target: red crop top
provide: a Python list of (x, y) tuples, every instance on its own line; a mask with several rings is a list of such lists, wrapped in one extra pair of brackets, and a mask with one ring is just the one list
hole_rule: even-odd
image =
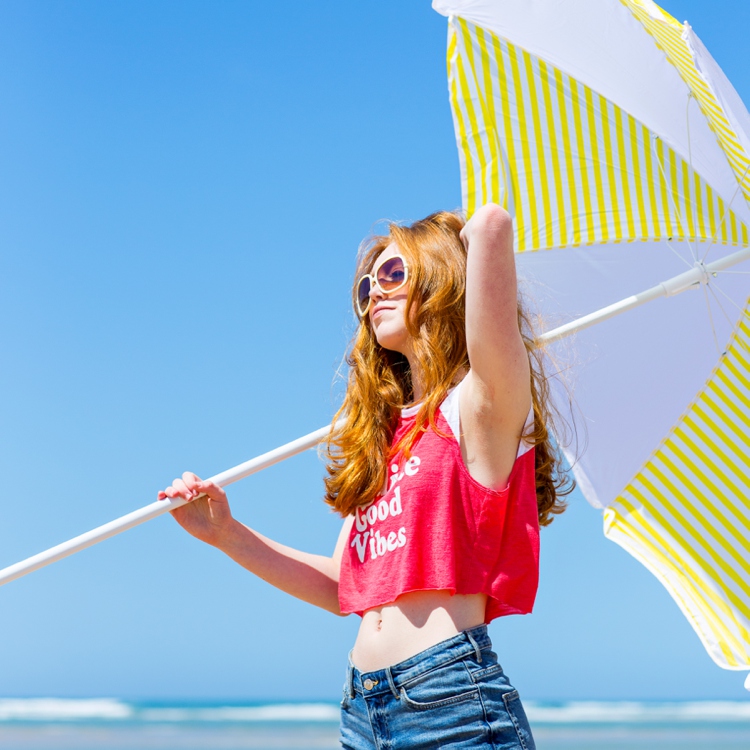
[[(339, 585), (339, 601), (342, 612), (363, 614), (365, 610), (395, 601), (401, 594), (423, 590), (447, 590), (454, 594), (488, 594), (485, 623), (507, 614), (524, 614), (531, 611), (538, 586), (539, 530), (535, 483), (534, 449), (522, 443), (505, 489), (489, 490), (471, 477), (463, 461), (458, 440), (454, 436), (459, 434), (458, 397), (460, 386), (449, 392), (438, 413), (438, 432), (429, 427), (416, 442), (407, 461), (400, 454), (391, 463), (388, 489), (368, 506), (356, 510), (351, 533), (342, 557)], [(403, 410), (394, 438), (394, 444), (412, 426), (418, 407)]]

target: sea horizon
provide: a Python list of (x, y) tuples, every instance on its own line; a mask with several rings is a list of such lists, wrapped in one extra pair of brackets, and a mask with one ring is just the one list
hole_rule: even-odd
[[(229, 700), (130, 700), (115, 698), (0, 697), (0, 746), (7, 750), (106, 750), (119, 750), (127, 748), (172, 748), (181, 750), (247, 748), (337, 748), (339, 707), (336, 700), (295, 701)], [(750, 700), (636, 701), (526, 701), (525, 705), (539, 750), (571, 750), (575, 748), (604, 748), (616, 750), (649, 750), (666, 747), (712, 750), (717, 747), (750, 747)]]

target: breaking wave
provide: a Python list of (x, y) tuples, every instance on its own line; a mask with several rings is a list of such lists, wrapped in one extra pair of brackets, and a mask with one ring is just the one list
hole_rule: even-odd
[(30, 699), (0, 699), (0, 721), (80, 721), (103, 720), (119, 720), (128, 719), (133, 716), (133, 707), (123, 702), (113, 699), (70, 699), (48, 698), (32, 698)]
[(524, 704), (530, 721), (535, 724), (606, 724), (617, 723), (640, 724), (665, 724), (724, 723), (750, 723), (750, 702), (725, 701), (673, 702), (656, 703), (636, 702), (609, 702), (581, 701), (556, 704), (548, 704), (529, 701)]
[[(231, 724), (270, 723), (283, 724), (306, 723), (337, 723), (339, 719), (339, 704), (324, 702), (290, 703), (243, 703), (132, 702), (108, 698), (83, 699), (43, 698), (0, 698), (0, 723), (19, 722), (107, 723), (164, 724)], [(700, 724), (721, 725), (733, 724), (750, 726), (750, 701), (642, 702), (580, 701), (559, 703), (526, 701), (525, 706), (532, 725), (655, 725), (683, 726)]]

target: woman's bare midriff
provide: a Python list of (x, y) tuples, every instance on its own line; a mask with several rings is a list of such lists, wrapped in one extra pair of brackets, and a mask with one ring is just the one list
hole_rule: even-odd
[(395, 602), (368, 610), (364, 613), (352, 654), (352, 660), (357, 669), (363, 672), (375, 671), (398, 663), (464, 630), (480, 625), (484, 622), (487, 596), (483, 594), (461, 595), (452, 595), (447, 591), (432, 590), (408, 593), (399, 597)]

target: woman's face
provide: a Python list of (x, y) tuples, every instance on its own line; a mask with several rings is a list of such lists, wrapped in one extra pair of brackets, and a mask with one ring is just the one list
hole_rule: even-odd
[[(410, 284), (408, 280), (405, 285), (396, 291), (389, 293), (383, 292), (378, 285), (374, 285), (370, 291), (371, 304), (368, 313), (371, 325), (379, 344), (384, 348), (404, 354), (408, 357), (411, 351), (410, 336), (406, 327), (406, 307)], [(398, 246), (394, 243), (390, 243), (376, 258), (372, 268), (377, 268), (381, 263), (400, 252)]]

